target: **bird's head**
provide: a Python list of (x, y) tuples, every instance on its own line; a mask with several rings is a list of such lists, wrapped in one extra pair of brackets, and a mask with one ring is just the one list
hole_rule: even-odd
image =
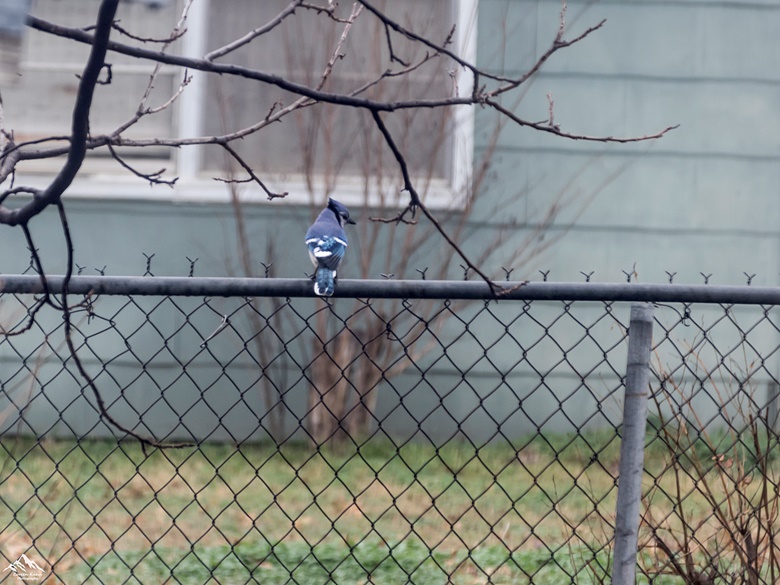
[(355, 224), (356, 222), (350, 218), (349, 210), (345, 206), (339, 202), (329, 197), (328, 208), (334, 212), (338, 220), (340, 225), (349, 224)]

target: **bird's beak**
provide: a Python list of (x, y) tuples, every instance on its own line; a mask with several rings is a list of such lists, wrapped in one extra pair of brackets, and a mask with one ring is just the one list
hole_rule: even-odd
[(350, 218), (346, 220), (346, 223), (354, 225), (357, 223), (352, 219)]

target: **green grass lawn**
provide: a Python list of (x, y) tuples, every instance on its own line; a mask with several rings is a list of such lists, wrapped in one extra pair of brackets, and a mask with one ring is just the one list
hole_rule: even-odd
[[(0, 454), (0, 552), (9, 563), (24, 551), (55, 571), (48, 582), (81, 583), (367, 583), (535, 583), (600, 583), (609, 570), (619, 445), (614, 431), (575, 436), (534, 437), (518, 450), (505, 443), (475, 448), (467, 442), (451, 442), (439, 449), (423, 443), (409, 443), (397, 449), (389, 440), (372, 440), (359, 448), (314, 450), (306, 444), (203, 445), (200, 449), (156, 450), (146, 457), (136, 444), (101, 441), (36, 441), (4, 437)], [(673, 505), (655, 493), (658, 515)], [(661, 475), (659, 482), (667, 492), (679, 482)], [(662, 468), (663, 456), (652, 456), (647, 458)], [(653, 554), (645, 552), (642, 560), (652, 566)], [(699, 501), (702, 517), (712, 513)], [(665, 577), (652, 583), (680, 583)]]
[(34, 540), (37, 554), (67, 582), (125, 582), (161, 582), (172, 575), (181, 583), (223, 582), (246, 582), (252, 576), (264, 583), (285, 583), (292, 577), (300, 583), (362, 583), (372, 576), (378, 582), (440, 583), (452, 574), (457, 583), (504, 582), (550, 582), (577, 573), (584, 561), (604, 560), (600, 550), (609, 531), (608, 522), (594, 512), (594, 496), (606, 510), (614, 504), (614, 481), (604, 466), (614, 464), (616, 449), (605, 435), (604, 464), (592, 458), (592, 449), (578, 441), (565, 448), (535, 441), (518, 453), (508, 445), (493, 445), (477, 450), (467, 443), (452, 442), (442, 448), (412, 442), (398, 449), (389, 441), (372, 441), (359, 448), (316, 451), (306, 444), (233, 446), (208, 443), (200, 449), (156, 451), (146, 457), (137, 445), (99, 441), (37, 443), (21, 439), (4, 438), (1, 464), (0, 551), (8, 558), (27, 550)]

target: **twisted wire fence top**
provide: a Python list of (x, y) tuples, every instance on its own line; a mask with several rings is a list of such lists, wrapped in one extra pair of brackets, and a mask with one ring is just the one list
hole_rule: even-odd
[[(679, 285), (510, 283), (508, 296), (495, 299), (484, 282), (341, 281), (333, 303), (312, 298), (309, 280), (120, 278), (83, 276), (72, 278), (74, 345), (111, 415), (128, 429), (166, 443), (194, 442), (192, 449), (146, 451), (106, 420), (65, 348), (61, 315), (49, 307), (39, 312), (27, 334), (0, 338), (2, 381), (0, 464), (0, 553), (11, 565), (23, 554), (45, 566), (52, 582), (152, 582), (389, 583), (502, 583), (601, 582), (608, 576), (614, 521), (628, 307), (622, 300), (657, 300), (651, 410), (640, 555), (641, 573), (649, 578), (678, 577), (690, 567), (732, 580), (755, 572), (759, 583), (772, 583), (771, 500), (778, 484), (770, 454), (775, 443), (777, 361), (780, 339), (774, 289)], [(42, 283), (34, 276), (1, 277), (0, 318), (6, 331), (25, 325)]]

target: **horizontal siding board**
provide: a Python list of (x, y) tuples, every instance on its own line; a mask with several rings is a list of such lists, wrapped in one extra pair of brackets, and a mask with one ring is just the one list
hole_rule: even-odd
[[(508, 178), (491, 186), (492, 196), (502, 201), (502, 218), (529, 222), (540, 221), (550, 203), (562, 194), (573, 204), (561, 209), (557, 224), (567, 225), (574, 221), (581, 225), (622, 228), (628, 227), (688, 231), (754, 232), (763, 236), (774, 232), (779, 210), (776, 186), (780, 180), (778, 164), (736, 159), (704, 158), (691, 161), (674, 155), (625, 157), (616, 159), (587, 153), (567, 152), (528, 152), (501, 152), (497, 170)], [(516, 173), (515, 181), (508, 179), (514, 168)]]
[[(780, 15), (780, 6), (775, 2), (760, 3), (750, 2), (579, 2), (568, 2), (566, 39), (572, 39), (603, 19), (607, 21), (602, 28), (574, 47), (561, 50), (545, 64), (545, 71), (609, 74), (688, 77), (780, 79), (780, 39), (776, 32), (776, 22)], [(557, 0), (532, 0), (512, 1), (484, 0), (480, 5), (481, 31), (492, 31), (479, 47), (484, 66), (505, 63), (511, 72), (524, 71), (551, 46), (557, 32), (561, 5)]]
[[(716, 82), (669, 83), (652, 80), (624, 80), (619, 78), (585, 79), (577, 77), (549, 77), (540, 76), (527, 91), (521, 103), (512, 107), (518, 116), (529, 121), (545, 121), (548, 117), (547, 92), (553, 95), (555, 122), (566, 133), (592, 136), (637, 137), (656, 133), (670, 125), (679, 124), (680, 128), (671, 132), (652, 145), (654, 149), (692, 154), (756, 157), (780, 155), (780, 136), (773, 130), (780, 126), (780, 84), (759, 85), (747, 83), (724, 84)], [(618, 155), (646, 151), (648, 144), (609, 145), (598, 143), (572, 142), (555, 135), (508, 123), (499, 138), (500, 147), (513, 147), (553, 149), (586, 149), (613, 152)], [(490, 112), (478, 112), (477, 127), (485, 129), (475, 134), (476, 148), (484, 147), (489, 144), (495, 119)]]

